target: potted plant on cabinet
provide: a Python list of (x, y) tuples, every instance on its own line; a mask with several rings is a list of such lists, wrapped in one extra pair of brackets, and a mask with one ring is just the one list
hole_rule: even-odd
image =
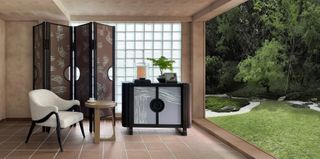
[(164, 75), (163, 74), (164, 72), (162, 71), (167, 70), (173, 71), (173, 64), (175, 61), (167, 59), (166, 57), (162, 56), (158, 59), (152, 58), (147, 58), (147, 60), (150, 60), (153, 64), (153, 66), (158, 66), (160, 70), (161, 75), (159, 75), (157, 79), (160, 83), (164, 83), (165, 81), (166, 80)]

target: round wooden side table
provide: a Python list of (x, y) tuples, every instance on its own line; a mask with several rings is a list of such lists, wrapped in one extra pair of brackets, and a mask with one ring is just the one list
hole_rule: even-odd
[[(93, 108), (94, 110), (94, 134), (94, 143), (98, 144), (101, 141), (110, 141), (110, 140), (114, 141), (115, 139), (115, 112), (116, 102), (112, 101), (102, 101), (98, 100), (94, 102), (85, 102), (85, 106), (89, 108)], [(112, 119), (113, 135), (109, 138), (100, 138), (100, 109), (111, 109), (112, 111)]]

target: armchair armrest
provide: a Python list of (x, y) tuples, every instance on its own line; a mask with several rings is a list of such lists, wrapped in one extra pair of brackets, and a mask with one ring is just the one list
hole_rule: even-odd
[(31, 107), (31, 110), (32, 120), (37, 121), (35, 120), (40, 120), (49, 114), (49, 113), (54, 112), (58, 113), (58, 108), (57, 106), (47, 105), (45, 106), (41, 106)]
[(80, 102), (77, 100), (68, 100), (60, 99), (58, 103), (57, 104), (58, 109), (61, 110), (67, 110), (74, 106), (80, 106)]

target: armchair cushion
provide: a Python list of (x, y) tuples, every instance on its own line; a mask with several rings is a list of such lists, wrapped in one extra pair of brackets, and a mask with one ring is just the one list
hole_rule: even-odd
[[(61, 111), (58, 112), (58, 113), (60, 121), (60, 126), (61, 128), (65, 128), (70, 126), (73, 125), (73, 124), (83, 120), (83, 113), (79, 112)], [(42, 123), (37, 123), (37, 125), (49, 127), (55, 127), (57, 126), (56, 117), (55, 115), (52, 115), (49, 119)]]

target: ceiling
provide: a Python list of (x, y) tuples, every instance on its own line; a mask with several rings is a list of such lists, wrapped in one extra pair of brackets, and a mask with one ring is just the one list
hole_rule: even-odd
[(124, 16), (191, 16), (195, 13), (217, 0), (61, 0), (62, 4), (64, 5), (71, 15), (91, 15)]
[(6, 20), (59, 20), (57, 21), (63, 20), (61, 21), (67, 20), (67, 18), (63, 13), (59, 7), (55, 4), (53, 0), (0, 0), (0, 18)]
[(107, 20), (114, 21), (178, 21), (182, 22), (199, 21), (206, 21), (248, 0), (0, 0), (0, 19), (15, 21), (27, 21), (31, 20), (40, 21), (62, 21), (66, 22), (71, 21), (103, 21)]
[(62, 21), (70, 20), (70, 17), (75, 16), (131, 16), (150, 17), (154, 16), (171, 17), (189, 17), (218, 0), (0, 0), (0, 18), (6, 20), (64, 20)]

